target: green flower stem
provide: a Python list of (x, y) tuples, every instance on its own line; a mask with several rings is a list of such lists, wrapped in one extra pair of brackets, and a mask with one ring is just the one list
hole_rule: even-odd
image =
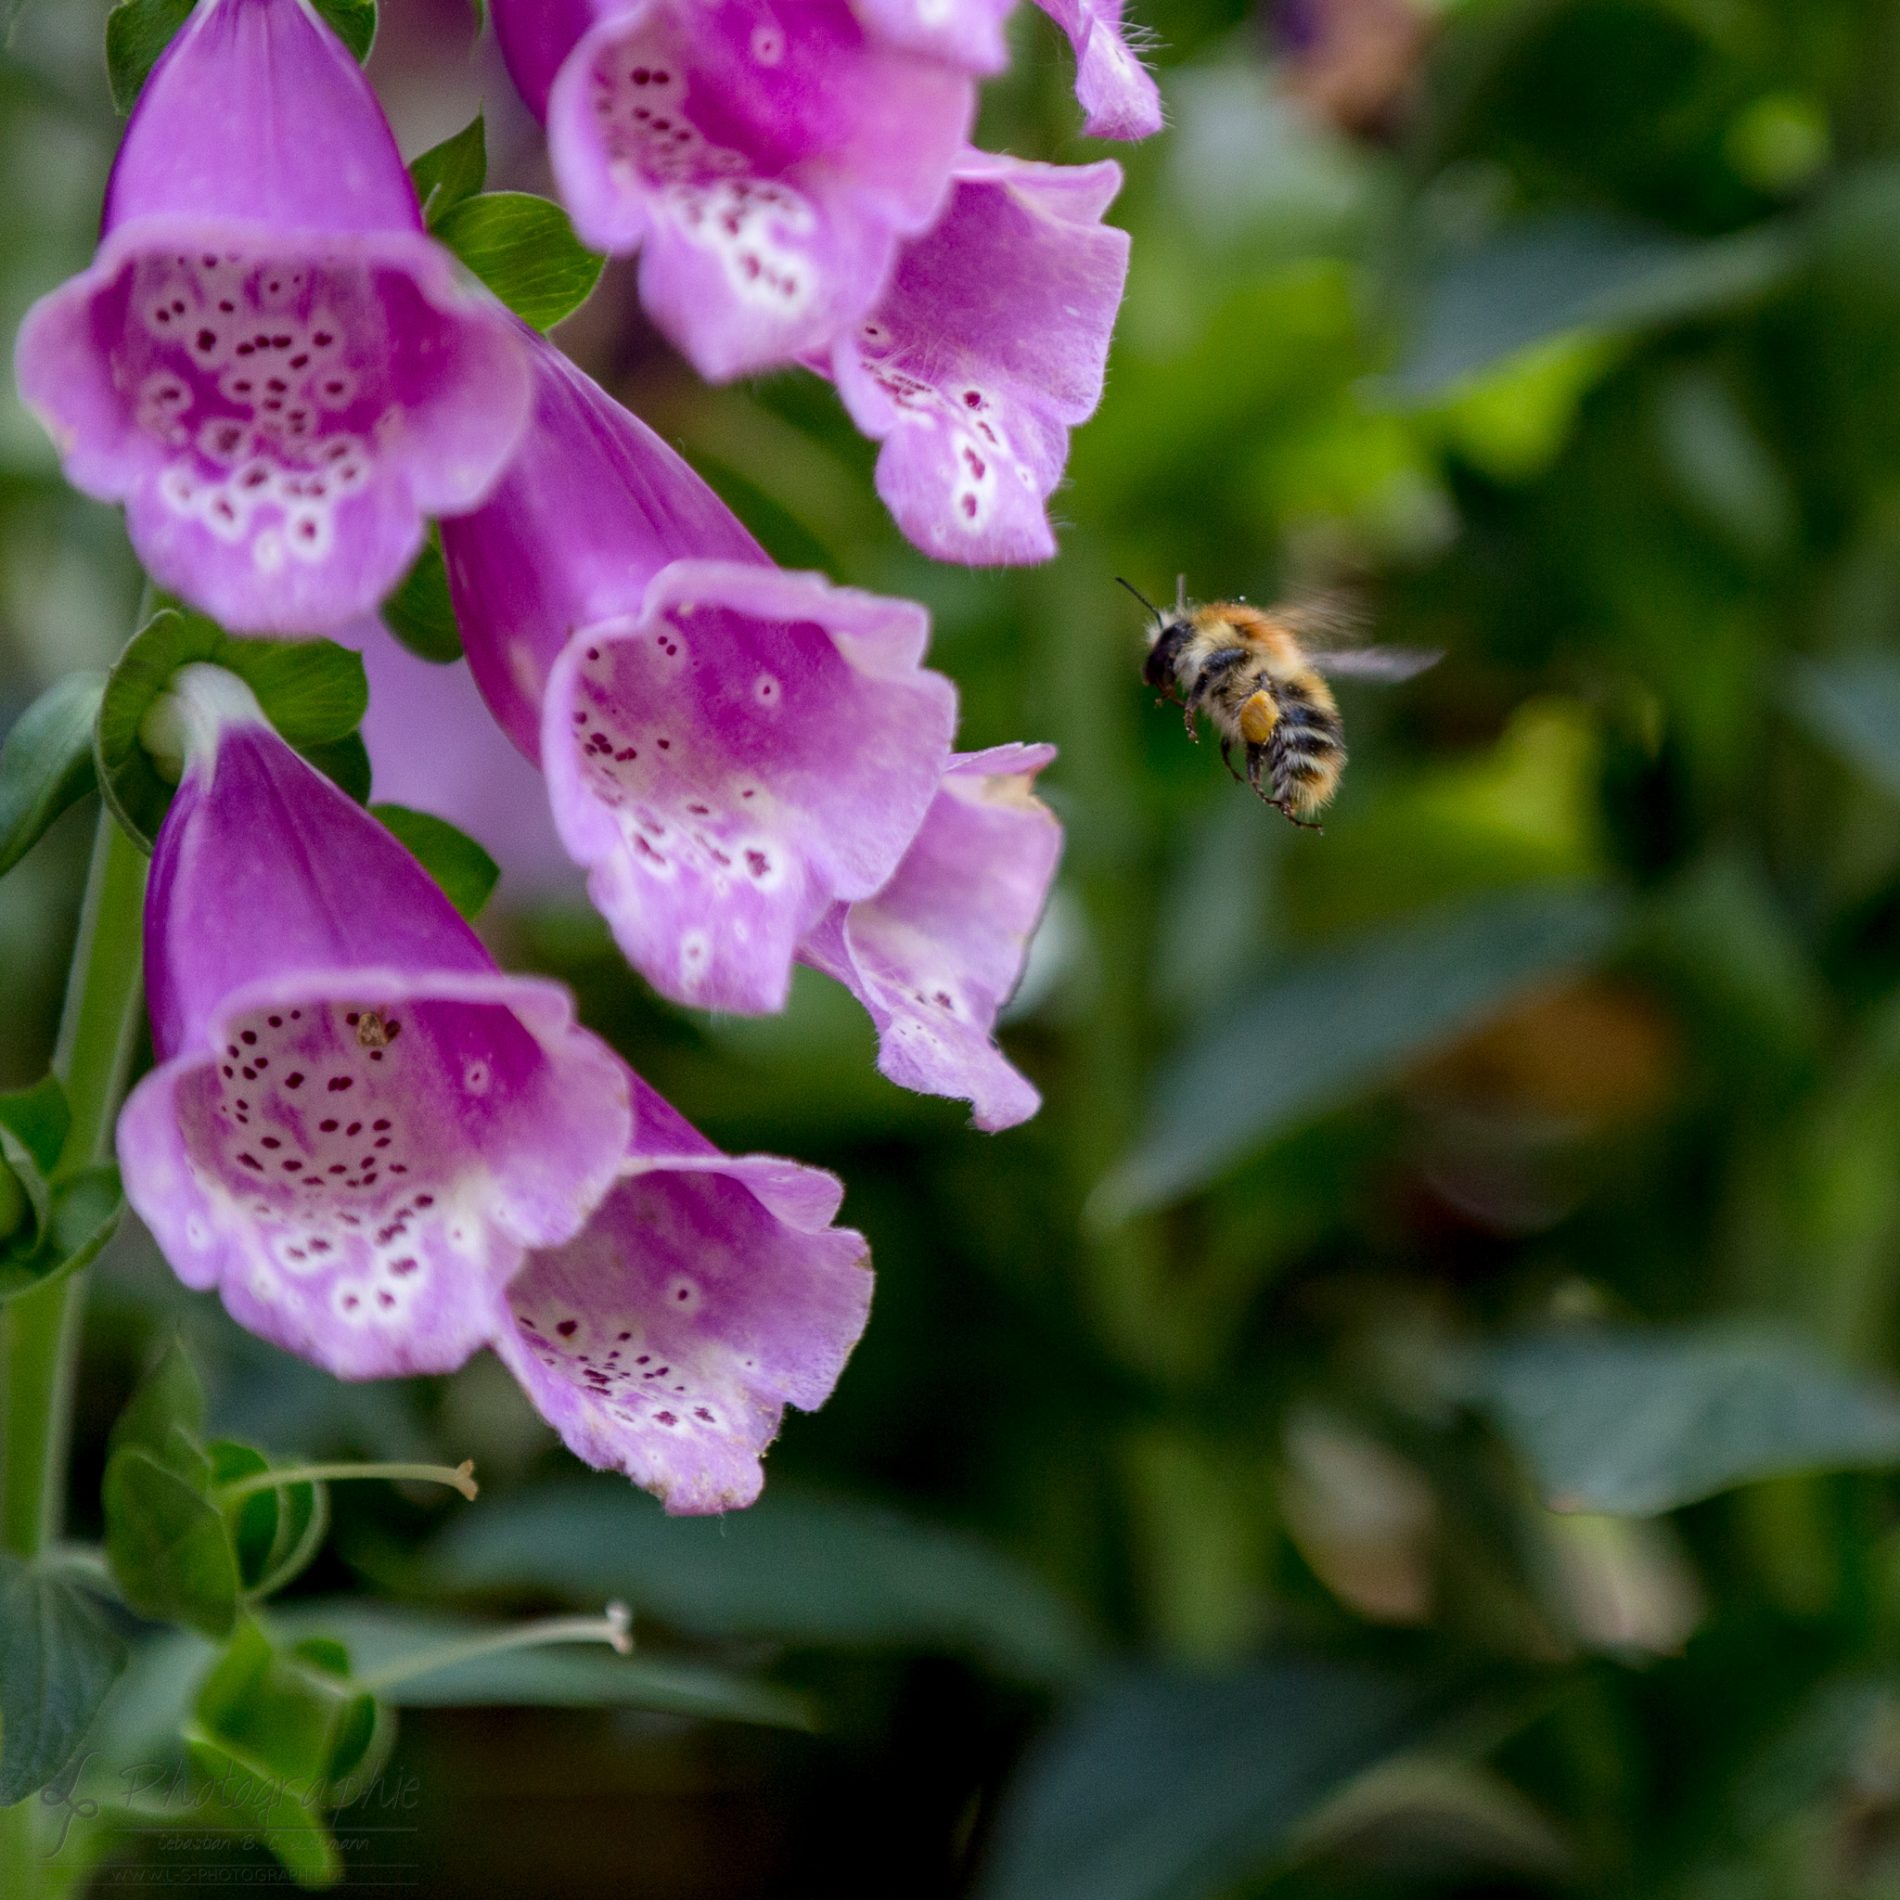
[[(66, 1089), (71, 1122), (56, 1174), (73, 1171), (106, 1159), (137, 1027), (141, 994), (141, 911), (147, 863), (106, 811), (101, 811), (53, 1068)], [(0, 1315), (0, 1550), (30, 1561), (59, 1536), (85, 1275), (77, 1272), (51, 1287), (14, 1300)], [(11, 1900), (32, 1900), (41, 1892), (45, 1866), (37, 1847), (38, 1804), (30, 1801), (0, 1812), (0, 1891)]]
[(422, 1463), (321, 1463), (277, 1468), (238, 1479), (220, 1488), (221, 1499), (229, 1501), (263, 1491), (305, 1483), (351, 1480), (380, 1480), (437, 1483), (454, 1489), (471, 1502), (479, 1494), (471, 1460), (456, 1467)]
[(578, 1616), (543, 1619), (494, 1633), (439, 1645), (398, 1661), (380, 1671), (359, 1678), (358, 1687), (379, 1694), (401, 1682), (473, 1659), (513, 1650), (579, 1642), (602, 1642), (623, 1656), (632, 1652), (631, 1619), (626, 1604), (609, 1603), (601, 1617)]

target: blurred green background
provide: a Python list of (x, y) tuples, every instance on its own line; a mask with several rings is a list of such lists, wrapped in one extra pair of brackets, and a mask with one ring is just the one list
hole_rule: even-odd
[[(375, 1653), (432, 1617), (632, 1604), (645, 1672), (638, 1697), (545, 1677), (519, 1705), (404, 1708), (401, 1813), (340, 1821), (351, 1878), (455, 1895), (1192, 1900), (1573, 1894), (1769, 1900), (1900, 1895), (1900, 1333), (1900, 5), (1891, 0), (1300, 0), (1273, 16), (1227, 0), (1140, 0), (1172, 126), (1123, 158), (1133, 269), (1102, 411), (1075, 439), (1059, 562), (1023, 573), (935, 569), (901, 543), (871, 491), (871, 454), (813, 378), (703, 389), (643, 327), (622, 265), (560, 340), (694, 460), (782, 561), (928, 602), (971, 746), (1051, 738), (1067, 862), (1004, 1041), (1047, 1095), (1039, 1120), (995, 1139), (879, 1081), (856, 1007), (813, 977), (781, 1020), (705, 1020), (655, 1003), (584, 907), (528, 893), (488, 919), (504, 956), (571, 981), (589, 1020), (710, 1135), (836, 1168), (880, 1269), (872, 1327), (828, 1408), (789, 1420), (754, 1512), (687, 1524), (565, 1454), (492, 1362), (445, 1381), (347, 1388), (266, 1349), (175, 1284), (142, 1235), (114, 1243), (90, 1300), (70, 1528), (96, 1536), (103, 1437), (157, 1343), (180, 1331), (212, 1386), (214, 1423), (283, 1455), (475, 1458), (483, 1497), (343, 1486), (327, 1552), (278, 1611)], [(1323, 838), (1297, 833), (1248, 797), (1140, 686), (1141, 622), (1114, 575), (1162, 596), (1181, 570), (1201, 597), (1349, 582), (1383, 641), (1444, 648), (1443, 664), (1402, 689), (1341, 689), (1355, 758)], [(0, 78), (0, 327), (86, 258), (116, 131), (99, 54), (103, 6), (42, 0), (19, 13)], [(0, 725), (65, 669), (107, 661), (130, 633), (139, 585), (114, 514), (70, 495), (10, 394), (0, 412)], [(539, 146), (459, 0), (388, 0), (372, 71), (410, 155), (488, 106), (495, 182), (546, 188)], [(48, 1055), (92, 821), (79, 811), (0, 885), (0, 1086), (32, 1081)], [(983, 143), (1081, 161), (1067, 47), (1039, 14), (1015, 22), (1016, 67), (985, 93)], [(102, 1766), (159, 1750), (203, 1647), (153, 1638), (107, 1712)], [(178, 1875), (160, 1838), (103, 1833), (93, 1852)], [(190, 1862), (205, 1882), (269, 1867), (238, 1844)]]

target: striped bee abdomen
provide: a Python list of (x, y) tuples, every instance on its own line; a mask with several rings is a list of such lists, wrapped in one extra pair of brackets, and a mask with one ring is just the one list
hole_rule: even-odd
[(1266, 746), (1274, 796), (1303, 811), (1318, 809), (1332, 797), (1347, 758), (1342, 723), (1325, 683), (1307, 676), (1293, 675), (1275, 683), (1281, 716)]

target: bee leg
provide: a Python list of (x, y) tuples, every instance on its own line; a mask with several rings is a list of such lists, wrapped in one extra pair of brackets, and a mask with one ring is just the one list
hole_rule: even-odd
[(1231, 754), (1231, 741), (1223, 736), (1220, 746), (1220, 750), (1222, 761), (1236, 782), (1244, 782), (1242, 775), (1233, 765)]
[(1309, 830), (1323, 835), (1324, 827), (1320, 823), (1302, 819), (1292, 810), (1290, 800), (1284, 799), (1268, 800), (1290, 823), (1299, 828)]
[(1275, 800), (1262, 782), (1262, 774), (1268, 761), (1268, 747), (1262, 743), (1249, 743), (1246, 748), (1247, 769), (1246, 781), (1257, 796), (1270, 805), (1279, 806), (1281, 801)]

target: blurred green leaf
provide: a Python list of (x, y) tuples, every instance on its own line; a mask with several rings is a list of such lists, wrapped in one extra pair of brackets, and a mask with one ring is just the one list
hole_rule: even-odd
[(30, 1089), (0, 1094), (0, 1159), (17, 1187), (30, 1223), (18, 1223), (0, 1236), (0, 1260), (24, 1257), (37, 1249), (52, 1218), (52, 1175), (58, 1163), (71, 1121), (63, 1084), (51, 1074)]
[[(129, 1448), (143, 1449), (165, 1463), (173, 1462), (178, 1433), (188, 1442), (195, 1441), (205, 1425), (206, 1402), (202, 1382), (182, 1343), (174, 1336), (141, 1380), (111, 1429), (107, 1455)], [(197, 1467), (208, 1473), (208, 1466)]]
[(18, 1803), (56, 1777), (76, 1753), (104, 1697), (126, 1664), (127, 1646), (79, 1583), (55, 1569), (0, 1554), (0, 1809)]
[(487, 178), (487, 160), (484, 117), (479, 111), (465, 128), (420, 155), (409, 168), (426, 224), (433, 230), (449, 212), (466, 199), (480, 193)]
[(1791, 1334), (1725, 1324), (1652, 1331), (1581, 1331), (1524, 1338), (1472, 1356), (1465, 1391), (1527, 1459), (1546, 1503), (1554, 1510), (1647, 1516), (1664, 1512), (1738, 1485), (1798, 1472), (1882, 1467), (1900, 1463), (1900, 1392), (1852, 1375)]
[(1802, 662), (1795, 672), (1794, 704), (1808, 728), (1824, 744), (1892, 796), (1900, 798), (1900, 660), (1880, 653), (1833, 660)]
[(549, 330), (578, 309), (593, 291), (605, 259), (581, 245), (565, 212), (555, 203), (531, 194), (510, 191), (480, 194), (453, 207), (436, 227), (435, 233), (504, 304), (537, 330)]
[(107, 1464), (103, 1492), (108, 1565), (125, 1601), (142, 1615), (179, 1624), (220, 1639), (235, 1627), (241, 1586), (225, 1520), (197, 1483), (144, 1447), (133, 1445), (114, 1452)]
[(0, 747), (0, 875), (11, 869), (65, 810), (92, 788), (96, 780), (91, 738), (104, 688), (104, 675), (83, 671), (60, 679), (23, 712)]
[(1413, 401), (1431, 398), (1530, 346), (1571, 331), (1628, 331), (1700, 317), (1761, 295), (1788, 277), (1798, 255), (1793, 231), (1773, 224), (1718, 239), (1686, 239), (1658, 229), (1577, 209), (1556, 211), (1499, 232), (1478, 248), (1446, 260), (1423, 286), (1415, 320), (1391, 379), (1395, 394)]
[(1285, 1851), (1291, 1831), (1333, 1793), (1371, 1766), (1421, 1741), (1445, 1702), (1440, 1691), (1345, 1664), (1285, 1660), (1231, 1674), (1130, 1673), (1090, 1695), (1034, 1748), (1003, 1808), (978, 1900), (1211, 1900), (1264, 1871)]
[(105, 39), (108, 76), (114, 102), (121, 115), (129, 115), (149, 73), (191, 11), (195, 0), (122, 0), (107, 17)]
[(1069, 1677), (1088, 1661), (1094, 1645), (1073, 1610), (1032, 1574), (977, 1540), (846, 1498), (820, 1498), (777, 1486), (752, 1508), (720, 1519), (667, 1518), (653, 1502), (618, 1485), (576, 1479), (484, 1504), (435, 1544), (427, 1572), (441, 1589), (505, 1588), (554, 1593), (584, 1602), (623, 1597), (642, 1615), (689, 1634), (762, 1638), (798, 1644), (912, 1648), (974, 1655), (1009, 1673), (1043, 1681)]
[(374, 44), (378, 23), (377, 0), (314, 0), (314, 5), (359, 63), (367, 62)]
[(1111, 1219), (1172, 1201), (1216, 1178), (1280, 1133), (1382, 1081), (1416, 1058), (1520, 999), (1528, 990), (1596, 960), (1608, 949), (1622, 920), (1622, 905), (1603, 891), (1554, 889), (1511, 894), (1430, 918), (1308, 961), (1219, 1016), (1215, 1026), (1164, 1064), (1144, 1130), (1130, 1155), (1097, 1191), (1096, 1207)]
[(333, 1837), (322, 1815), (295, 1798), (275, 1768), (195, 1729), (186, 1731), (187, 1748), (200, 1781), (196, 1805), (259, 1840), (303, 1888), (320, 1890), (335, 1885), (344, 1869)]
[(450, 664), (462, 658), (463, 648), (438, 537), (433, 535), (395, 592), (384, 601), (380, 611), (384, 625), (399, 642), (418, 657), (439, 664)]
[(307, 748), (304, 753), (305, 758), (358, 805), (368, 805), (372, 788), (372, 767), (367, 748), (360, 735), (354, 733), (343, 739)]
[(700, 1665), (641, 1656), (621, 1657), (604, 1646), (575, 1645), (515, 1649), (462, 1658), (452, 1654), (460, 1646), (500, 1633), (505, 1626), (488, 1621), (351, 1601), (298, 1605), (276, 1618), (285, 1631), (322, 1631), (345, 1642), (365, 1680), (442, 1652), (442, 1664), (392, 1683), (383, 1693), (397, 1707), (519, 1706), (524, 1707), (632, 1707), (696, 1718), (800, 1729), (814, 1725), (807, 1700), (792, 1692)]
[(461, 915), (472, 922), (485, 906), (501, 874), (498, 864), (480, 844), (446, 820), (396, 804), (383, 803), (370, 807), (374, 816), (415, 856)]

